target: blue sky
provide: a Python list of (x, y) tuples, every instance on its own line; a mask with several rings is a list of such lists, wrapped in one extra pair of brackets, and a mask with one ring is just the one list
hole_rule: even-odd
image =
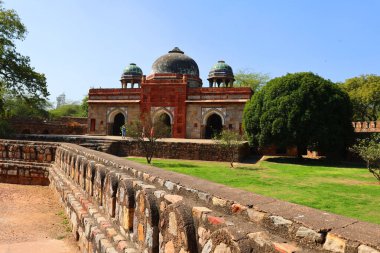
[(260, 1), (248, 0), (195, 0), (189, 1), (167, 0), (114, 0), (110, 1), (90, 0), (4, 0), (5, 7), (15, 9), (29, 30), (26, 40), (18, 43), (18, 50), (31, 57), (32, 63), (36, 70), (46, 74), (52, 102), (60, 94), (64, 92), (69, 100), (81, 100), (90, 87), (116, 88), (120, 87), (120, 76), (125, 66), (132, 62), (140, 66), (145, 74), (149, 74), (154, 60), (168, 51), (177, 46), (197, 62), (205, 85), (209, 69), (219, 60), (224, 59), (234, 70), (247, 69), (258, 72), (267, 73), (272, 77), (300, 71), (311, 71), (335, 82), (363, 74), (380, 74), (380, 0), (264, 0)]

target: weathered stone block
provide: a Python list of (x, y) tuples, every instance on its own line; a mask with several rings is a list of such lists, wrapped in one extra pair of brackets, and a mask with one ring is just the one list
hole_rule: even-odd
[(344, 253), (345, 252), (346, 242), (347, 244), (346, 240), (342, 239), (335, 235), (330, 233), (328, 233), (326, 239), (326, 240), (323, 246), (323, 249), (333, 251), (331, 252), (335, 252)]

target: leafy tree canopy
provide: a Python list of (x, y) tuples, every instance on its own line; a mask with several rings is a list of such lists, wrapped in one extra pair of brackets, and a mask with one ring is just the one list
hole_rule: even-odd
[(82, 100), (81, 107), (82, 117), (87, 117), (88, 115), (88, 95), (86, 95)]
[(229, 162), (230, 162), (230, 167), (233, 168), (234, 166), (234, 162), (238, 159), (238, 155), (239, 147), (242, 144), (243, 138), (238, 132), (231, 130), (227, 129), (224, 129), (220, 134), (214, 137), (215, 142), (220, 145), (226, 150), (228, 150), (227, 154)]
[(20, 40), (24, 40), (27, 32), (26, 28), (15, 11), (13, 10), (6, 10), (3, 6), (2, 0), (0, 2), (0, 86), (2, 90), (6, 89), (17, 95), (31, 97), (46, 97), (49, 95), (46, 84), (46, 79), (44, 75), (37, 72), (34, 69), (30, 64), (30, 58), (22, 55), (16, 51), (16, 46), (15, 41)]
[(239, 70), (234, 76), (236, 80), (234, 84), (234, 86), (239, 87), (251, 87), (252, 91), (256, 91), (258, 90), (270, 80), (270, 76), (267, 74), (262, 73), (258, 72), (254, 72), (246, 70)]
[(67, 104), (60, 106), (61, 107), (49, 111), (51, 117), (53, 118), (57, 118), (65, 116), (80, 117), (84, 116), (83, 115), (83, 112), (81, 106), (81, 105), (76, 104), (72, 103), (74, 104)]
[(375, 134), (370, 138), (358, 140), (356, 144), (353, 146), (351, 150), (356, 153), (365, 161), (366, 161), (368, 170), (371, 172), (378, 181), (379, 185), (380, 183), (380, 134)]
[[(27, 33), (27, 30), (17, 14), (14, 10), (8, 10), (3, 7), (3, 1), (0, 0), (0, 136), (5, 136), (10, 132), (10, 128), (5, 118), (7, 113), (15, 113), (13, 112), (5, 111), (5, 107), (14, 102), (14, 99), (23, 98), (23, 105), (37, 103), (37, 107), (40, 102), (45, 99), (49, 94), (47, 90), (46, 79), (44, 75), (37, 72), (34, 69), (30, 64), (30, 58), (17, 52), (15, 43), (19, 40), (24, 40)], [(11, 98), (10, 102), (5, 100)]]
[(15, 118), (13, 117), (22, 118), (38, 118), (45, 119), (49, 118), (49, 114), (48, 109), (51, 105), (46, 99), (42, 98), (35, 97), (31, 98), (26, 98), (18, 96), (13, 96), (10, 94), (6, 94), (4, 97), (4, 112), (5, 118)]
[(149, 113), (142, 114), (141, 120), (136, 120), (126, 125), (126, 135), (138, 141), (140, 147), (144, 153), (148, 164), (150, 164), (153, 157), (156, 151), (157, 147), (157, 139), (163, 138), (170, 137), (171, 133), (171, 128), (165, 124), (162, 115), (154, 120), (153, 116)]
[(303, 73), (288, 74), (284, 76), (272, 79), (259, 91), (254, 94), (251, 99), (246, 105), (244, 110), (243, 121), (244, 126), (249, 142), (256, 147), (262, 147), (269, 144), (275, 144), (282, 147), (293, 145), (298, 146), (299, 156), (304, 152), (306, 148), (328, 152), (342, 150), (345, 146), (353, 130), (351, 125), (352, 111), (352, 107), (347, 93), (343, 92), (332, 82), (310, 72), (301, 72)]
[(374, 75), (364, 75), (348, 79), (343, 83), (339, 86), (349, 94), (351, 101), (353, 105), (353, 120), (358, 121), (366, 121), (371, 120), (375, 121), (380, 119), (380, 76)]

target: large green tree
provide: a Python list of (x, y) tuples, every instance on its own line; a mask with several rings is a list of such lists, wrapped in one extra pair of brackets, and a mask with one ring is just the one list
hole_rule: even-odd
[(237, 87), (250, 87), (253, 91), (257, 91), (258, 90), (263, 86), (270, 80), (270, 76), (267, 74), (245, 70), (238, 70), (235, 74), (234, 76), (236, 81), (235, 80), (234, 86)]
[(77, 117), (82, 117), (83, 115), (83, 113), (81, 105), (73, 103), (69, 103), (71, 104), (67, 104), (60, 106), (61, 107), (49, 111), (50, 116), (53, 118), (58, 118), (66, 116)]
[(0, 137), (8, 135), (11, 130), (6, 119), (7, 114), (9, 114), (9, 109), (6, 113), (5, 108), (10, 101), (5, 100), (9, 98), (14, 99), (18, 97), (23, 99), (27, 104), (40, 103), (41, 101), (46, 99), (49, 94), (47, 90), (46, 79), (44, 75), (35, 71), (35, 70), (30, 64), (30, 58), (17, 52), (16, 47), (16, 41), (24, 40), (28, 30), (26, 28), (15, 11), (5, 9), (1, 0), (0, 1)]
[(380, 119), (380, 76), (374, 75), (361, 75), (361, 76), (348, 79), (343, 83), (339, 86), (349, 94), (351, 100), (353, 105), (353, 120), (358, 121), (366, 121), (370, 120), (375, 121)]
[[(17, 52), (16, 47), (16, 41), (20, 40), (24, 40), (27, 33), (27, 30), (17, 14), (14, 10), (8, 10), (3, 7), (3, 2), (0, 0), (0, 94), (0, 100), (4, 100), (4, 96), (1, 95), (5, 93), (12, 93), (13, 96), (20, 96), (30, 100), (44, 98), (46, 98), (49, 94), (47, 90), (46, 79), (44, 75), (35, 71), (35, 70), (30, 64), (30, 57), (24, 56)], [(3, 114), (3, 106), (0, 110)]]
[(244, 126), (249, 142), (256, 147), (262, 147), (269, 144), (274, 144), (283, 147), (291, 145), (297, 146), (300, 156), (305, 152), (306, 148), (322, 151), (328, 153), (335, 151), (342, 151), (346, 146), (353, 131), (351, 122), (352, 114), (352, 106), (348, 95), (340, 89), (332, 82), (310, 72), (301, 72), (303, 73), (288, 74), (284, 76), (272, 79), (261, 90), (256, 93), (246, 105), (244, 110), (243, 121)]
[(36, 118), (45, 119), (49, 118), (49, 114), (48, 109), (51, 105), (46, 99), (40, 98), (32, 98), (34, 99), (19, 97), (21, 96), (13, 96), (10, 94), (6, 94), (4, 97), (4, 112), (5, 118), (20, 118), (24, 119), (31, 118)]

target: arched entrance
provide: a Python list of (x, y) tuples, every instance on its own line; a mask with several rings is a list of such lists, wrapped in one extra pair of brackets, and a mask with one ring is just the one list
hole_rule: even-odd
[(168, 128), (167, 133), (168, 131), (168, 136), (166, 137), (171, 137), (171, 131), (172, 133), (171, 124), (171, 120), (170, 116), (166, 113), (163, 113), (158, 116), (158, 121), (160, 121), (164, 126)]
[(223, 128), (222, 119), (218, 114), (214, 113), (207, 118), (205, 132), (205, 139), (210, 139), (214, 137), (216, 135), (220, 134)]
[(113, 125), (112, 131), (112, 135), (119, 136), (121, 135), (121, 129), (120, 129), (125, 123), (125, 118), (123, 114), (121, 113), (119, 113), (115, 115)]

